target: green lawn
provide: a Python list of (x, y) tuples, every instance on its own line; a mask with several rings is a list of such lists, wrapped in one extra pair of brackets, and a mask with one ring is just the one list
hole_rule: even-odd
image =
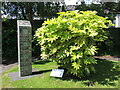
[(58, 78), (50, 77), (50, 70), (58, 67), (56, 63), (55, 62), (43, 61), (37, 61), (32, 64), (33, 68), (40, 70), (42, 74), (41, 75), (26, 79), (14, 81), (10, 81), (10, 79), (7, 75), (7, 73), (13, 72), (17, 72), (18, 71), (18, 67), (16, 66), (3, 73), (2, 78), (2, 87), (5, 88), (88, 88), (87, 83), (91, 81), (92, 82), (94, 82), (94, 86), (88, 86), (91, 88), (117, 88), (118, 86), (118, 81), (119, 69), (117, 67), (117, 62), (113, 61), (98, 60), (98, 65), (95, 66), (96, 70), (96, 73), (94, 74), (92, 74), (88, 77), (87, 77), (80, 79), (74, 77), (68, 76), (65, 75), (63, 78)]

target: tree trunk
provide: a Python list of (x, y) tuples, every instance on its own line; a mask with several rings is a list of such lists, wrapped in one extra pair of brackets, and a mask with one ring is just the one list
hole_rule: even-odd
[(26, 3), (26, 19), (30, 21), (32, 25), (34, 25), (33, 18), (33, 9), (32, 11), (33, 4), (31, 3)]

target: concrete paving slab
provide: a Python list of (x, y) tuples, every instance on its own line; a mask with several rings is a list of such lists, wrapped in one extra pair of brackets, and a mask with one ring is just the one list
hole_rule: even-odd
[(37, 76), (41, 75), (43, 73), (39, 73), (35, 74), (33, 73), (38, 72), (40, 71), (34, 69), (32, 70), (33, 74), (32, 75), (26, 76), (19, 77), (21, 76), (19, 76), (19, 72), (12, 72), (7, 74), (11, 79), (11, 81), (13, 81), (25, 79)]

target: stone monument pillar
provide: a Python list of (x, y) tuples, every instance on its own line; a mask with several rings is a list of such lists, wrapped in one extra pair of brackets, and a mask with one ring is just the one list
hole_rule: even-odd
[(32, 45), (30, 44), (32, 44), (31, 40), (32, 42), (32, 31), (30, 22), (25, 20), (17, 20), (18, 35), (18, 57), (19, 71), (19, 76), (24, 76), (32, 74), (32, 59), (31, 61), (32, 57), (32, 47), (31, 49)]

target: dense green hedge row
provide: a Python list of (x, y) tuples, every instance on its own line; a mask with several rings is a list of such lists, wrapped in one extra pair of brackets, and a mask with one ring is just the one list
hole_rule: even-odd
[(2, 55), (3, 59), (8, 59), (9, 60), (13, 59), (17, 59), (17, 25), (16, 27), (17, 23), (16, 20), (8, 20), (4, 22), (2, 22)]
[[(3, 22), (2, 23), (2, 55), (3, 59), (10, 60), (16, 59), (17, 61), (17, 24), (16, 22), (18, 21), (14, 20), (8, 20)], [(98, 45), (101, 49), (99, 51), (99, 55), (110, 54), (118, 54), (118, 49), (120, 45), (120, 44), (119, 40), (120, 41), (119, 37), (120, 33), (120, 28), (116, 29), (114, 28), (110, 28), (112, 29), (109, 29), (110, 34), (109, 37), (110, 39), (104, 42), (100, 43), (98, 43)], [(33, 46), (32, 44), (33, 50), (33, 57), (38, 57), (40, 54), (40, 49), (39, 45), (36, 45), (37, 41), (33, 39)], [(35, 30), (40, 27), (42, 27), (39, 25), (42, 25), (43, 21), (34, 21), (35, 25), (33, 27), (33, 36), (35, 31)]]
[[(111, 54), (114, 55), (120, 56), (120, 28), (116, 28), (116, 29), (111, 28), (109, 29), (110, 35), (109, 35), (111, 39), (112, 42), (113, 40), (113, 45), (109, 46), (111, 50)], [(113, 53), (112, 54), (112, 52), (113, 52)]]
[[(3, 60), (16, 60), (17, 62), (17, 56), (18, 52), (16, 51), (18, 51), (17, 44), (17, 20), (9, 20), (2, 22), (2, 54)], [(31, 42), (33, 42), (32, 45), (33, 50), (32, 48), (33, 54), (32, 52), (33, 56), (34, 57), (38, 57), (40, 54), (40, 48), (37, 44), (36, 46), (37, 41), (35, 39)], [(39, 21), (38, 20), (34, 21), (34, 23), (35, 25), (31, 28), (33, 28), (32, 33), (33, 35), (35, 31), (35, 30), (40, 27), (42, 27), (39, 25), (42, 25), (43, 21), (44, 20)]]

